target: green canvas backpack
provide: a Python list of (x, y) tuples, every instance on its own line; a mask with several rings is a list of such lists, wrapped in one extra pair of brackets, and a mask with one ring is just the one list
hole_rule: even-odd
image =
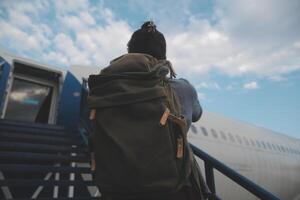
[(192, 154), (187, 143), (187, 134), (186, 121), (181, 115), (180, 105), (175, 93), (169, 84), (167, 75), (171, 64), (165, 60), (158, 60), (148, 54), (130, 53), (113, 60), (108, 67), (104, 68), (99, 75), (91, 75), (88, 80), (90, 91), (88, 98), (88, 104), (93, 114), (92, 121), (95, 131), (92, 141), (94, 150), (96, 164), (95, 181), (101, 192), (110, 196), (135, 198), (162, 196), (174, 193), (180, 189), (191, 173)]

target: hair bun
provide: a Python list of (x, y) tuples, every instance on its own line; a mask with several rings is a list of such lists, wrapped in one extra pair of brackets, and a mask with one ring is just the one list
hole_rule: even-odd
[(146, 31), (149, 32), (155, 32), (156, 30), (156, 26), (153, 21), (148, 21), (144, 23), (141, 27), (141, 29)]

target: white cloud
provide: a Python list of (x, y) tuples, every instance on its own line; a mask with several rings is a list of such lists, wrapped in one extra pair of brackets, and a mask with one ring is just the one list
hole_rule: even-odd
[(300, 49), (300, 41), (298, 41), (294, 43), (294, 47), (295, 47)]
[(243, 88), (246, 89), (258, 89), (259, 87), (257, 83), (258, 82), (253, 81), (252, 82), (246, 83), (243, 85)]
[(76, 31), (81, 30), (85, 28), (85, 25), (84, 25), (79, 17), (71, 15), (72, 16), (66, 16), (62, 17), (61, 22), (62, 20), (63, 25), (64, 25), (70, 29), (74, 31)]
[(22, 30), (17, 28), (10, 24), (5, 22), (2, 20), (0, 20), (0, 24), (2, 31), (1, 29), (0, 35), (0, 39), (6, 42), (9, 42), (10, 47), (11, 47), (18, 50), (19, 51), (32, 50), (40, 50), (40, 48), (39, 39), (33, 36)]
[(220, 90), (221, 88), (219, 84), (215, 82), (202, 82), (196, 85), (197, 90), (198, 89), (203, 89), (201, 88), (207, 89), (211, 89)]
[[(267, 0), (263, 2), (250, 0), (217, 0), (213, 8), (213, 12), (211, 18), (205, 18), (194, 15), (188, 10), (194, 1), (188, 1), (172, 2), (173, 14), (178, 13), (185, 18), (187, 25), (183, 26), (178, 26), (180, 20), (174, 20), (164, 16), (163, 12), (169, 9), (168, 5), (160, 8), (160, 12), (155, 14), (160, 21), (158, 28), (164, 32), (166, 36), (168, 47), (168, 57), (173, 63), (180, 73), (187, 74), (187, 71), (194, 74), (204, 75), (212, 70), (216, 70), (224, 74), (231, 76), (241, 76), (250, 75), (262, 78), (269, 78), (279, 76), (284, 76), (295, 71), (299, 71), (300, 61), (299, 55), (300, 53), (300, 28), (299, 24), (300, 14), (298, 10), (300, 2), (296, 0), (292, 0), (288, 2), (279, 0)], [(155, 7), (154, 3), (149, 3), (147, 8), (151, 17), (152, 11)], [(178, 9), (183, 2), (188, 5), (183, 6), (183, 10)]]
[(49, 52), (51, 53), (44, 54), (43, 59), (48, 62), (54, 63), (60, 65), (66, 65), (70, 62), (69, 61), (65, 54), (60, 53), (56, 52)]
[(79, 16), (85, 24), (91, 25), (95, 25), (95, 23), (96, 23), (94, 18), (92, 17), (90, 13), (86, 12), (81, 12), (79, 15)]
[(166, 35), (167, 45), (168, 58), (173, 61), (174, 65), (180, 73), (185, 73), (185, 71), (189, 71), (195, 73), (202, 74), (206, 73), (212, 69), (216, 67), (213, 65), (221, 61), (225, 58), (230, 55), (230, 44), (229, 39), (226, 35), (221, 32), (215, 30), (205, 21), (199, 21), (196, 23), (194, 19), (187, 30), (183, 32), (173, 33), (169, 35)]
[[(146, 17), (154, 19), (157, 23), (159, 29), (165, 34), (167, 41), (167, 56), (171, 60), (180, 76), (193, 76), (206, 75), (211, 71), (217, 71), (230, 76), (251, 76), (279, 81), (283, 80), (285, 75), (300, 70), (300, 28), (299, 24), (300, 14), (298, 10), (300, 4), (298, 0), (285, 1), (277, 0), (266, 0), (262, 2), (257, 0), (216, 0), (209, 17), (204, 17), (197, 13), (193, 13), (191, 8), (196, 1), (184, 0), (174, 2), (170, 0), (163, 1), (129, 0), (130, 9), (146, 12)], [(0, 7), (2, 14), (4, 8), (8, 14), (8, 19), (0, 18), (0, 24), (2, 28), (0, 35), (0, 46), (6, 45), (28, 56), (28, 50), (38, 55), (37, 59), (43, 58), (47, 61), (55, 58), (61, 63), (68, 65), (73, 63), (105, 66), (109, 60), (126, 52), (126, 45), (133, 31), (126, 21), (116, 17), (117, 13), (106, 7), (103, 1), (91, 4), (88, 0), (62, 0), (58, 1), (21, 1), (17, 4), (6, 0)], [(54, 19), (50, 21), (44, 17), (49, 15)]]
[(275, 76), (277, 75), (269, 77), (269, 79), (273, 81), (278, 82), (279, 82), (287, 79), (281, 76)]
[(198, 92), (197, 93), (198, 99), (201, 100), (206, 100), (206, 94)]
[(235, 87), (234, 86), (230, 84), (231, 85), (226, 86), (226, 90), (230, 90), (228, 91), (235, 89)]
[(33, 26), (32, 21), (26, 14), (18, 12), (14, 10), (13, 10), (9, 11), (9, 13), (10, 23), (17, 27), (26, 28), (32, 28)]
[(61, 0), (57, 1), (54, 1), (54, 4), (56, 15), (63, 15), (74, 14), (78, 13), (82, 11), (86, 11), (89, 10), (90, 5), (88, 0)]
[[(88, 0), (80, 0), (72, 1), (64, 0), (62, 1), (54, 1), (53, 5), (37, 2), (36, 4), (28, 2), (19, 4), (5, 2), (4, 10), (0, 5), (0, 10), (9, 12), (8, 19), (0, 18), (0, 23), (2, 30), (0, 33), (0, 45), (13, 51), (22, 56), (29, 57), (33, 54), (37, 55), (36, 60), (42, 59), (46, 62), (52, 62), (61, 65), (68, 66), (75, 64), (106, 66), (110, 60), (126, 52), (126, 46), (132, 32), (132, 30), (126, 22), (121, 20), (116, 20), (113, 12), (101, 4), (91, 6)], [(41, 22), (45, 14), (45, 9), (55, 17), (52, 21), (45, 21)]]
[(70, 62), (70, 64), (75, 64), (80, 63), (84, 65), (90, 65), (91, 63), (91, 61), (86, 51), (80, 51), (78, 47), (76, 46), (75, 45), (72, 39), (72, 38), (67, 35), (60, 33), (62, 34), (58, 34), (55, 38), (54, 41), (56, 49), (65, 55), (67, 55), (66, 56)]
[(7, 14), (7, 19), (0, 18), (0, 24), (2, 28), (0, 35), (0, 40), (1, 44), (7, 48), (11, 48), (20, 54), (32, 53), (33, 52), (39, 54), (50, 44), (50, 37), (52, 33), (50, 28), (45, 24), (39, 21), (38, 13), (42, 12), (46, 7), (48, 3), (37, 2), (34, 4), (28, 2), (22, 1), (17, 4), (9, 3), (7, 0), (3, 5)]

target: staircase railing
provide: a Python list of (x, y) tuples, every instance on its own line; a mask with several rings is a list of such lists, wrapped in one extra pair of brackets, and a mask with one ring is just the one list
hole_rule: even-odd
[(191, 144), (190, 145), (195, 155), (204, 161), (206, 182), (215, 199), (220, 199), (220, 198), (216, 196), (216, 192), (214, 174), (214, 169), (218, 170), (220, 172), (232, 180), (236, 183), (244, 188), (252, 194), (259, 198), (259, 199), (266, 200), (280, 200), (280, 199), (264, 189), (250, 180), (243, 176), (239, 174), (235, 171), (203, 151)]

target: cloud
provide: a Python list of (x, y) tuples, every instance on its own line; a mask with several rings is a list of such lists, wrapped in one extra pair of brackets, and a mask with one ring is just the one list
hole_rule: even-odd
[(258, 82), (253, 81), (248, 83), (245, 83), (243, 86), (244, 89), (248, 89), (253, 90), (254, 89), (258, 89), (259, 87), (257, 83)]
[(47, 53), (43, 55), (43, 59), (49, 62), (58, 64), (59, 65), (65, 66), (65, 65), (69, 64), (69, 60), (65, 54), (57, 52), (50, 52), (48, 53)]
[(300, 49), (300, 41), (298, 41), (294, 43), (294, 47), (295, 47)]
[(91, 61), (86, 51), (80, 51), (80, 49), (76, 46), (71, 38), (67, 35), (60, 33), (62, 34), (58, 34), (54, 39), (55, 48), (60, 52), (67, 57), (70, 62), (69, 64), (73, 64), (80, 63), (84, 65), (91, 65)]
[[(191, 5), (193, 1), (182, 1), (172, 4), (173, 14), (179, 12), (185, 19), (185, 25), (178, 26), (179, 21), (166, 18), (163, 14), (157, 13), (157, 18), (163, 18), (163, 22), (159, 21), (158, 28), (166, 33), (168, 48), (168, 57), (181, 74), (192, 74), (205, 75), (212, 71), (217, 71), (232, 77), (252, 76), (261, 78), (282, 77), (293, 72), (300, 70), (300, 59), (298, 55), (300, 54), (300, 29), (299, 25), (300, 13), (297, 11), (300, 6), (300, 2), (296, 0), (289, 1), (289, 2), (278, 0), (267, 0), (263, 2), (250, 0), (245, 0), (241, 1), (237, 0), (217, 0), (213, 6), (211, 17), (205, 18), (191, 12), (191, 8), (187, 5)], [(184, 12), (177, 9), (183, 2), (188, 3), (184, 7)], [(152, 15), (152, 8), (156, 7), (149, 4), (149, 15)], [(159, 11), (164, 12), (169, 7), (161, 7)], [(165, 23), (166, 19), (169, 23)]]
[(0, 18), (1, 33), (0, 34), (0, 45), (9, 48), (14, 49), (17, 53), (22, 54), (26, 54), (26, 52), (32, 52), (41, 53), (50, 43), (50, 39), (49, 37), (52, 33), (50, 28), (45, 24), (39, 21), (38, 13), (42, 12), (45, 8), (46, 4), (39, 2), (32, 4), (28, 2), (22, 1), (20, 3), (16, 4), (9, 3), (9, 1), (4, 1), (0, 8), (3, 12), (7, 14), (6, 18), (4, 17)]
[[(140, 0), (130, 0), (128, 3), (130, 11), (143, 12), (146, 19), (154, 19), (157, 23), (157, 27), (165, 34), (167, 42), (167, 55), (180, 75), (188, 78), (193, 77), (205, 76), (211, 72), (217, 72), (232, 77), (249, 77), (280, 81), (287, 75), (300, 70), (300, 28), (299, 24), (300, 14), (298, 10), (300, 4), (298, 0), (285, 1), (275, 0), (267, 0), (262, 2), (257, 0), (217, 0), (210, 4), (210, 15), (204, 15), (195, 12), (196, 1), (187, 0), (175, 1), (168, 0), (164, 2)], [(1, 15), (0, 22), (2, 29), (0, 33), (0, 46), (11, 49), (22, 56), (30, 57), (34, 55), (36, 59), (43, 58), (46, 63), (56, 58), (57, 62), (66, 66), (73, 64), (86, 64), (100, 66), (106, 66), (109, 60), (126, 52), (126, 45), (134, 28), (129, 26), (129, 22), (123, 20), (122, 13), (113, 12), (105, 1), (95, 2), (83, 0), (39, 1), (21, 1), (17, 4), (5, 0), (0, 6)]]
[(197, 91), (197, 95), (200, 101), (201, 100), (208, 100), (206, 98), (206, 94), (198, 92)]
[(196, 85), (196, 89), (200, 89), (204, 88), (205, 89), (209, 89), (220, 90), (221, 88), (219, 84), (215, 82), (202, 82)]
[(35, 37), (24, 31), (20, 29), (19, 29), (11, 24), (1, 20), (0, 22), (1, 30), (0, 37), (3, 43), (4, 43), (10, 47), (15, 49), (18, 51), (37, 50), (37, 51), (41, 49), (42, 44), (40, 40), (40, 38)]
[(226, 90), (230, 90), (228, 91), (233, 90), (235, 89), (235, 86), (231, 84), (230, 84), (226, 86)]
[[(68, 67), (73, 64), (78, 64), (98, 66), (106, 67), (110, 60), (126, 52), (126, 45), (132, 32), (130, 26), (124, 21), (115, 19), (114, 13), (100, 3), (91, 5), (89, 1), (85, 0), (81, 0), (71, 1), (66, 0), (62, 1), (53, 1), (53, 4), (46, 4), (36, 1), (36, 4), (31, 2), (23, 2), (20, 4), (14, 4), (7, 1), (0, 7), (1, 13), (7, 13), (7, 18), (0, 17), (0, 23), (2, 30), (0, 33), (0, 46), (12, 51), (21, 56), (30, 57), (34, 56), (37, 60)], [(51, 17), (51, 20), (46, 20), (45, 16)]]

